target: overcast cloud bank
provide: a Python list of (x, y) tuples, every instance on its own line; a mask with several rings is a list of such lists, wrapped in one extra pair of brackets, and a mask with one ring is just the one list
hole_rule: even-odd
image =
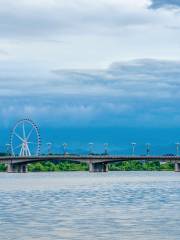
[(180, 111), (178, 107), (178, 102), (180, 98), (179, 88), (180, 84), (180, 62), (170, 61), (161, 61), (149, 59), (124, 62), (114, 63), (106, 70), (68, 70), (54, 69), (46, 74), (46, 79), (40, 74), (31, 78), (25, 78), (23, 73), (14, 79), (14, 73), (5, 74), (1, 73), (0, 86), (1, 105), (0, 112), (1, 119), (5, 119), (6, 124), (17, 118), (25, 116), (29, 116), (47, 125), (70, 126), (130, 126), (134, 124), (137, 126), (153, 126), (178, 125), (180, 118)]
[(0, 0), (0, 95), (1, 99), (0, 110), (1, 126), (8, 126), (17, 119), (26, 116), (36, 120), (45, 126), (123, 126), (178, 126), (180, 121), (180, 114), (178, 103), (180, 96), (179, 92), (180, 78), (180, 40), (180, 20), (179, 1), (156, 0), (152, 1), (148, 0), (101, 0), (97, 1), (79, 0), (66, 1), (48, 0), (18, 0), (14, 1), (8, 0)]

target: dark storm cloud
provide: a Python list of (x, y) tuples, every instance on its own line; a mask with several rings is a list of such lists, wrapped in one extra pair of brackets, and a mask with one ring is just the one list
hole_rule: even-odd
[[(180, 111), (178, 104), (180, 97), (180, 62), (166, 61), (144, 59), (125, 62), (113, 63), (107, 70), (66, 70), (56, 69), (46, 74), (39, 74), (31, 79), (24, 73), (1, 73), (1, 80), (6, 76), (6, 81), (0, 81), (0, 95), (2, 100), (0, 104), (0, 116), (7, 123), (9, 119), (19, 118), (25, 116), (30, 116), (43, 124), (50, 125), (59, 124), (62, 126), (75, 126), (104, 125), (113, 126), (120, 125), (131, 126), (132, 122), (137, 125), (165, 125), (178, 124), (180, 120)], [(46, 75), (46, 78), (42, 77)]]
[(180, 7), (180, 1), (178, 0), (152, 0), (151, 8), (155, 8), (168, 7)]

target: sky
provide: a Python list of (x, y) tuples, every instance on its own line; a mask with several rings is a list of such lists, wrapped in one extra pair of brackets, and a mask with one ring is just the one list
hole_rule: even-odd
[(73, 145), (84, 144), (92, 139), (98, 145), (108, 140), (116, 149), (121, 145), (137, 140), (142, 145), (150, 139), (157, 147), (160, 141), (166, 146), (173, 146), (174, 142), (180, 140), (180, 110), (179, 105), (180, 95), (179, 91), (180, 77), (180, 0), (174, 0), (80, 0), (13, 0), (0, 0), (0, 126), (1, 132), (0, 144), (1, 148), (8, 139), (10, 130), (18, 119), (29, 117), (39, 126), (44, 143), (51, 140), (57, 145), (65, 139)]

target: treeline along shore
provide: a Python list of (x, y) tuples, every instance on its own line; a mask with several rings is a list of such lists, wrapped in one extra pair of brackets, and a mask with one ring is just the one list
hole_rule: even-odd
[[(160, 162), (159, 161), (147, 162), (141, 163), (143, 162), (136, 161), (132, 160), (134, 161), (130, 161), (115, 163), (109, 164), (109, 171), (174, 171), (174, 165), (170, 163), (166, 163), (160, 164)], [(31, 172), (42, 171), (88, 171), (89, 169), (88, 165), (84, 163), (74, 163), (66, 161), (66, 162), (53, 163), (53, 162), (34, 163), (29, 165), (27, 169)]]
[[(160, 163), (160, 161), (143, 161), (143, 162), (132, 160), (134, 161), (126, 161), (115, 163), (113, 163), (109, 164), (109, 171), (174, 171), (174, 166), (173, 164), (168, 162), (164, 163)], [(30, 164), (28, 164), (28, 171), (31, 172), (39, 172), (58, 171), (88, 171), (89, 169), (88, 164), (84, 163), (74, 163), (67, 161), (60, 162), (58, 161), (49, 161), (45, 162), (38, 162)], [(6, 171), (7, 166), (3, 165), (5, 164), (0, 164), (0, 171), (2, 172)]]

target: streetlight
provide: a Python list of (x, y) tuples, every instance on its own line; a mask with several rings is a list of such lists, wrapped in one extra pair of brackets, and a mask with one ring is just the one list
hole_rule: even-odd
[(91, 142), (87, 145), (89, 145), (89, 153), (90, 155), (93, 154), (93, 147), (94, 143)]
[(47, 143), (46, 143), (48, 147), (48, 155), (52, 154), (51, 153), (52, 148), (52, 144), (53, 143), (49, 142)]
[(68, 144), (67, 143), (63, 143), (62, 145), (63, 147), (64, 155), (68, 154), (67, 153), (67, 148)]
[(134, 142), (131, 143), (132, 147), (132, 154), (134, 157), (135, 153), (135, 149), (136, 143)]
[(176, 156), (179, 156), (179, 149), (180, 143), (178, 141), (176, 144)]
[(146, 143), (146, 153), (148, 157), (150, 154), (150, 148), (151, 144), (150, 143)]
[(11, 156), (9, 155), (11, 155), (11, 151), (10, 148), (11, 150), (11, 145), (10, 144), (6, 144), (7, 155)]
[(108, 143), (104, 143), (104, 154), (107, 155), (108, 155), (108, 148), (109, 144)]

